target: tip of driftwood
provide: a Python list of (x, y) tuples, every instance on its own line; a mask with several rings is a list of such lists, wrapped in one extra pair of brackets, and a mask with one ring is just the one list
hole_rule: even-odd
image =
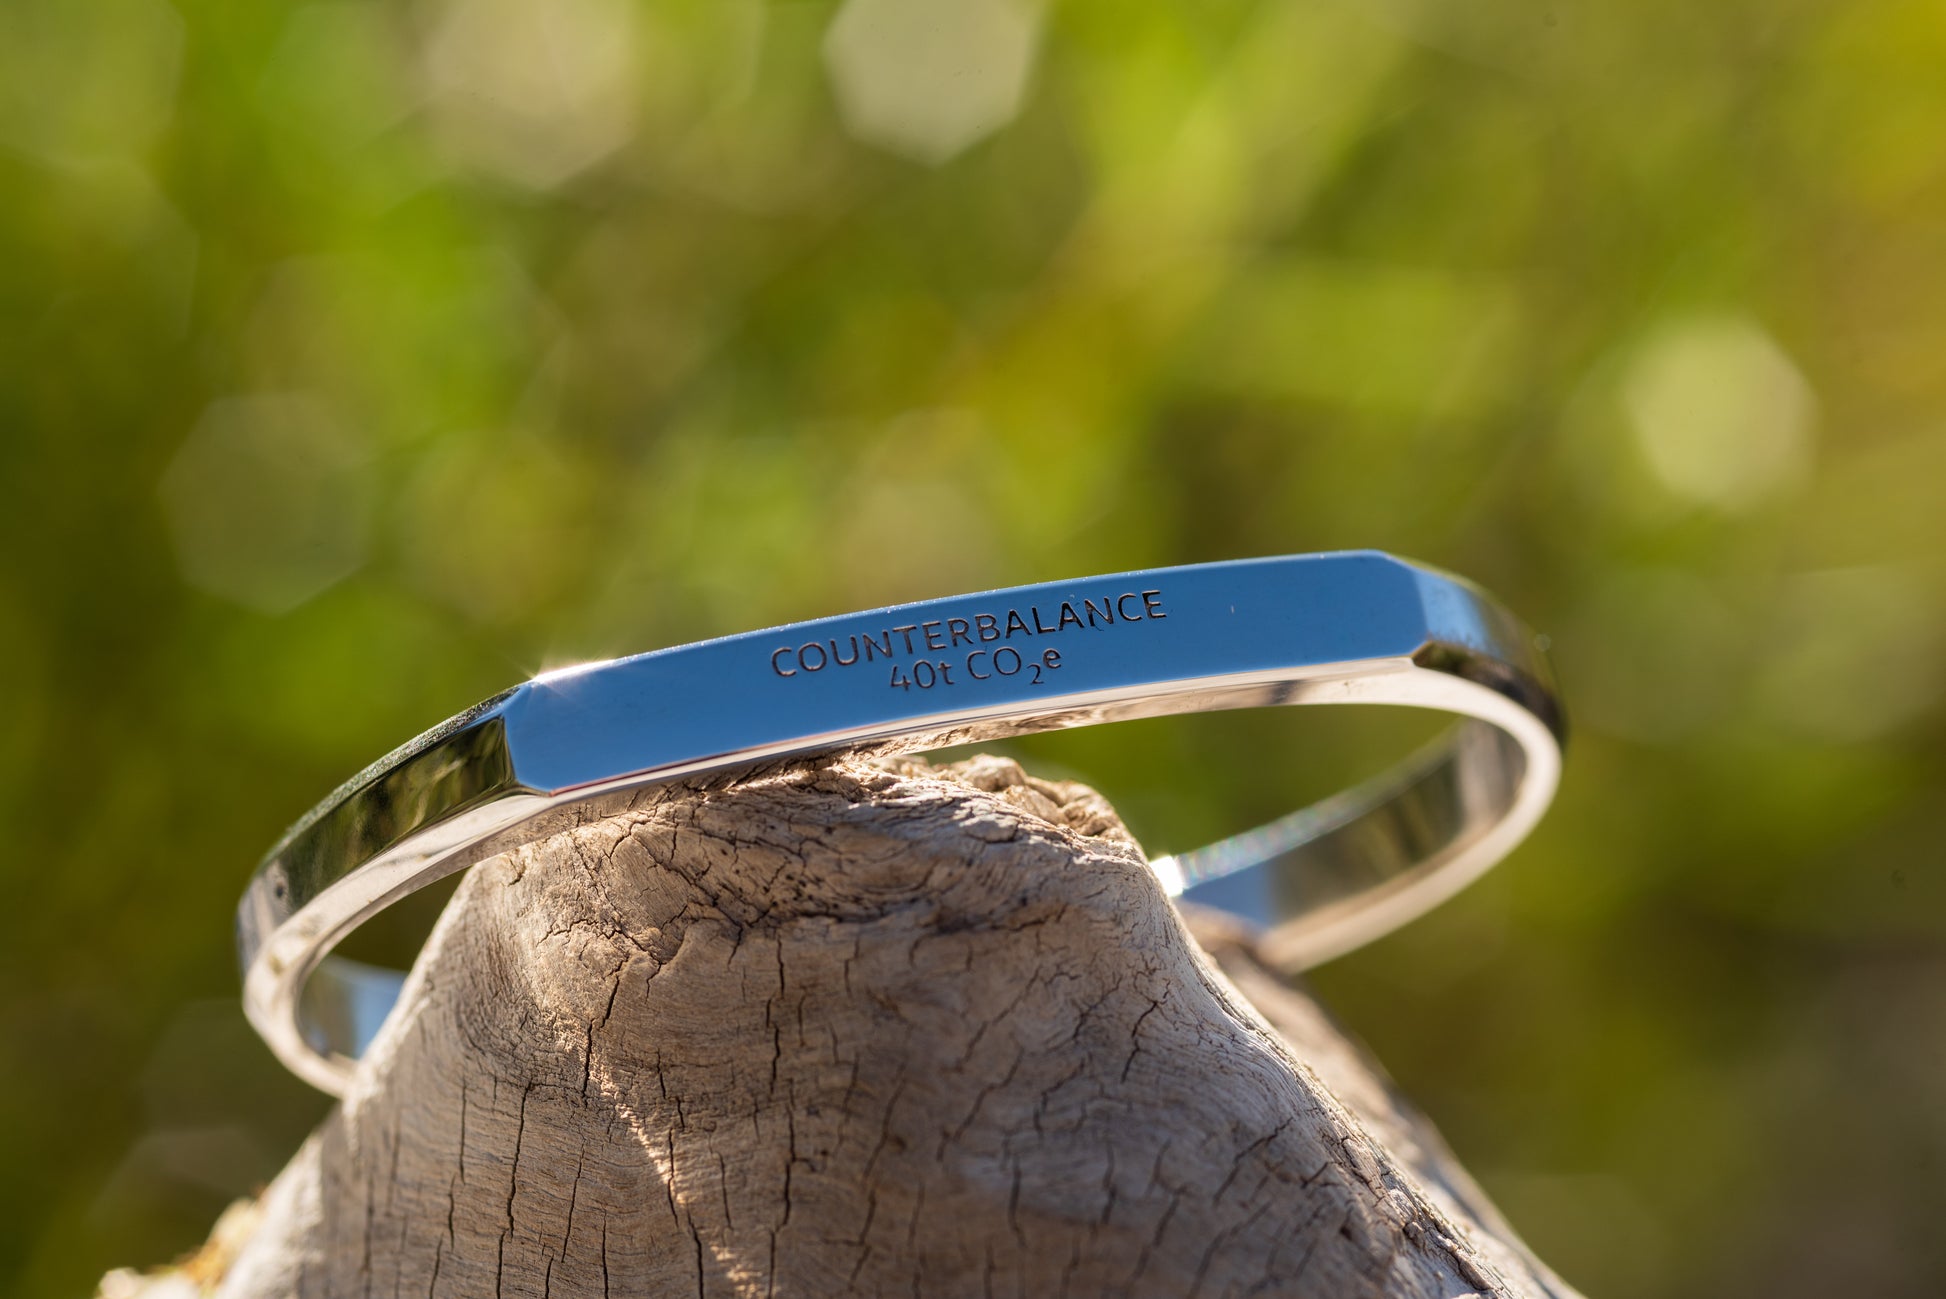
[(991, 756), (948, 766), (853, 757), (777, 766), (741, 778), (644, 792), (633, 804), (479, 866), (461, 885), (348, 1097), (265, 1196), (220, 1284), (225, 1297), (382, 1290), (423, 1294), (1067, 1294), (1568, 1295), (1513, 1237), (1429, 1130), (1313, 1001), (1254, 961), (1249, 930), (1209, 912), (1185, 918), (1169, 903), (1111, 805), (1087, 786), (1041, 779)]

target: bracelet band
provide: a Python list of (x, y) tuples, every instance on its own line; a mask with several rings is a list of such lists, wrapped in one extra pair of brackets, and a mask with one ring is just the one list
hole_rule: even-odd
[(909, 752), (1039, 731), (1168, 714), (1284, 704), (1361, 703), (1421, 706), (1462, 715), (1459, 726), (1393, 771), (1262, 828), (1152, 865), (1171, 896), (1223, 879), (1219, 903), (1267, 926), (1263, 948), (1289, 970), (1317, 963), (1379, 936), (1435, 905), (1507, 854), (1541, 816), (1559, 779), (1562, 717), (1534, 639), (1485, 594), (1461, 581), (1372, 551), (1201, 564), (992, 591), (798, 623), (544, 674), (433, 729), (360, 773), (294, 826), (258, 868), (238, 908), (238, 935), (247, 1017), (285, 1065), (322, 1090), (342, 1095), (354, 1062), (394, 1003), (401, 976), (327, 955), (360, 922), (416, 888), (586, 816), (586, 804), (672, 779), (794, 754), (856, 748)]

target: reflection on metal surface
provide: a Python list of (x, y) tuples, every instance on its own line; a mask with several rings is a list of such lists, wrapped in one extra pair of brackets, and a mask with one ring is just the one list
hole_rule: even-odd
[(307, 1081), (337, 1093), (393, 993), (390, 977), (325, 959), (355, 925), (404, 894), (493, 854), (621, 804), (643, 786), (783, 756), (846, 749), (913, 752), (1032, 732), (1196, 711), (1310, 703), (1404, 704), (1448, 711), (1472, 719), (1393, 773), (1252, 833), (1155, 864), (1170, 892), (1251, 871), (1257, 887), (1244, 911), (1269, 927), (1268, 950), (1293, 969), (1331, 957), (1406, 922), (1503, 857), (1537, 821), (1558, 781), (1561, 719), (1544, 666), (1526, 631), (1480, 592), (1453, 579), (1373, 552), (1229, 562), (1091, 578), (923, 602), (754, 632), (545, 675), (484, 703), (367, 768), (291, 830), (260, 868), (238, 911), (247, 1013), (278, 1055)]

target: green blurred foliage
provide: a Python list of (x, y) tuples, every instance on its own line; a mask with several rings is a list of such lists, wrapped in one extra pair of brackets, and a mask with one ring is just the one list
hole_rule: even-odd
[[(1933, 1296), (1945, 1291), (1946, 861), (1938, 828), (1946, 657), (1946, 11), (1924, 1), (1522, 4), (1320, 0), (848, 0), (433, 0), (236, 5), (200, 0), (7, 0), (0, 21), (0, 673), (9, 687), (0, 738), (0, 1289), (23, 1297), (83, 1294), (108, 1264), (155, 1262), (195, 1243), (220, 1205), (273, 1172), (323, 1105), (271, 1063), (236, 1014), (228, 913), (258, 851), (345, 774), (434, 721), (538, 668), (905, 598), (1153, 564), (1341, 547), (1381, 546), (1475, 576), (1551, 637), (1579, 728), (1561, 802), (1516, 858), (1440, 912), (1317, 976), (1541, 1252), (1594, 1295)], [(1156, 848), (1182, 847), (1375, 763), (1385, 729), (1313, 717), (1205, 719), (1036, 739), (1024, 752), (1100, 785)]]

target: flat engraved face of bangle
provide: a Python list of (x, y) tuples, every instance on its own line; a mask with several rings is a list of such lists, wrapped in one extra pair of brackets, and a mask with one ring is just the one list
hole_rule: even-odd
[(933, 601), (719, 639), (544, 677), (520, 688), (504, 707), (514, 777), (529, 788), (556, 792), (598, 784), (623, 772), (656, 770), (701, 758), (904, 733), (918, 744), (975, 714), (997, 722), (1059, 713), (1064, 705), (1110, 707), (1123, 696), (1129, 717), (1144, 712), (1134, 696), (1219, 690), (1253, 679), (1287, 678), (1293, 669), (1375, 659), (1407, 659), (1426, 642), (1428, 627), (1415, 571), (1382, 555), (1357, 554), (1246, 562), (1088, 579)]
[[(1406, 703), (1484, 717), (1502, 738), (1486, 760), (1453, 749), (1460, 774), (1501, 766), (1519, 790), (1457, 815), (1459, 827), (1424, 869), (1394, 871), (1383, 906), (1314, 895), (1323, 915), (1350, 906), (1349, 918), (1288, 928), (1294, 960), (1318, 958), (1401, 923), (1504, 853), (1531, 824), (1553, 788), (1561, 723), (1544, 667), (1526, 632), (1482, 593), (1458, 580), (1370, 551), (1218, 563), (1047, 583), (820, 619), (549, 673), (473, 708), (366, 768), (297, 824), (264, 861), (238, 912), (249, 1016), (287, 1064), (328, 1091), (342, 1088), (347, 1033), (302, 1032), (296, 1024), (299, 985), (334, 943), (366, 916), (437, 877), (571, 821), (644, 784), (840, 747), (913, 751), (1051, 729), (1191, 711), (1315, 702)], [(1441, 773), (1400, 808), (1435, 809), (1448, 782)], [(1327, 835), (1302, 860), (1309, 870), (1342, 853)]]

